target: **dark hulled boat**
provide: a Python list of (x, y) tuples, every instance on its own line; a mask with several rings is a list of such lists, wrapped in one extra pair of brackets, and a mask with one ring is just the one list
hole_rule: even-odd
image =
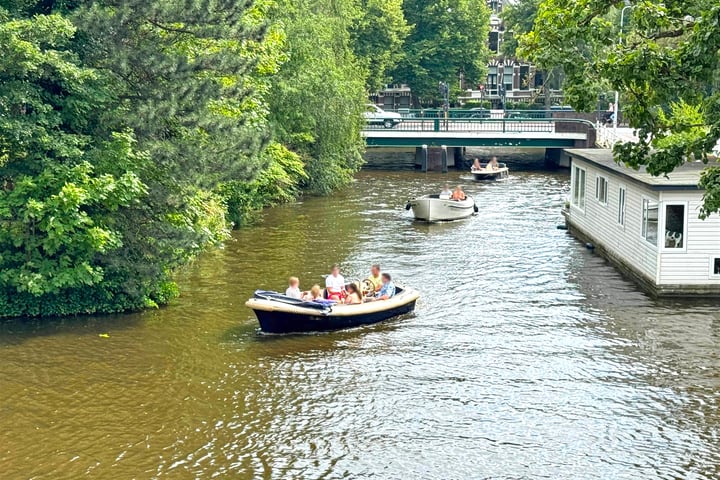
[(274, 292), (256, 291), (253, 297), (245, 304), (254, 311), (263, 332), (270, 333), (299, 333), (329, 331), (350, 328), (377, 323), (413, 311), (419, 294), (415, 289), (396, 287), (396, 294), (390, 299), (351, 305), (336, 304), (329, 302), (310, 302), (299, 300)]

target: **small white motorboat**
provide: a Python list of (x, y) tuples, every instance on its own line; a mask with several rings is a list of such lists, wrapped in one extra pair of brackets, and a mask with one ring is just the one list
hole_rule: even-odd
[(465, 200), (453, 200), (448, 197), (435, 194), (436, 195), (426, 195), (409, 201), (406, 206), (406, 210), (412, 209), (415, 219), (428, 222), (449, 221), (465, 218), (470, 216), (478, 211), (473, 198), (467, 195)]
[(475, 181), (494, 181), (507, 179), (509, 175), (509, 169), (505, 163), (498, 163), (498, 166), (493, 168), (492, 166), (484, 165), (479, 169), (472, 168), (471, 173)]

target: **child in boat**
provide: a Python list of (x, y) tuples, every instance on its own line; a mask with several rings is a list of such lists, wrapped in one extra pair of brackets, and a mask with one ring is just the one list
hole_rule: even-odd
[(301, 299), (303, 295), (299, 287), (299, 279), (293, 276), (289, 278), (289, 285), (286, 290), (285, 295), (292, 298)]
[(472, 170), (481, 170), (482, 168), (481, 164), (478, 158), (475, 158), (472, 166)]
[(303, 297), (303, 301), (313, 301), (322, 300), (323, 298), (321, 287), (315, 283), (308, 293), (307, 291)]
[(344, 303), (349, 305), (352, 304), (358, 304), (362, 303), (362, 299), (357, 287), (353, 282), (346, 287), (347, 293)]

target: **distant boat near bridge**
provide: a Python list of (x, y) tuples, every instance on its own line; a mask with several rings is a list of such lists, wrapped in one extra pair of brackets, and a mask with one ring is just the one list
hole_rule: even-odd
[(494, 168), (487, 165), (481, 165), (482, 168), (478, 169), (472, 168), (471, 173), (473, 176), (473, 180), (478, 181), (491, 181), (506, 180), (509, 176), (509, 169), (505, 163), (497, 163), (498, 166)]

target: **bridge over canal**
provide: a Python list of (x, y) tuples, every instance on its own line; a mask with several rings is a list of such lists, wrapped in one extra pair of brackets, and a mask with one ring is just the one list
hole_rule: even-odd
[(416, 166), (430, 169), (439, 168), (443, 170), (459, 164), (465, 147), (546, 148), (546, 159), (557, 166), (560, 162), (562, 149), (595, 147), (596, 137), (595, 124), (589, 120), (581, 118), (429, 118), (404, 117), (401, 122), (389, 129), (382, 126), (368, 125), (363, 132), (370, 154), (373, 149), (404, 149), (411, 155), (415, 149), (414, 159)]

